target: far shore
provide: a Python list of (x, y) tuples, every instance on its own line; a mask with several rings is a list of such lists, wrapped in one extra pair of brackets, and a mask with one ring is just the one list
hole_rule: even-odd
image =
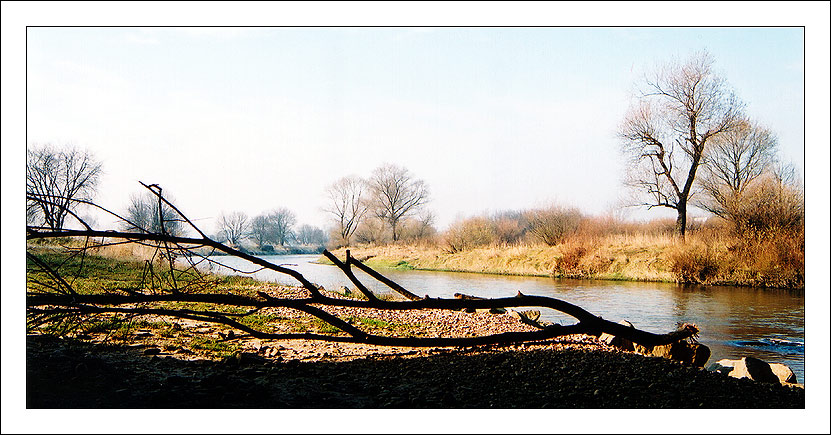
[[(235, 248), (247, 254), (257, 256), (280, 255), (304, 255), (321, 254), (325, 248), (323, 246), (313, 245), (300, 245), (298, 246), (279, 246), (269, 249), (238, 247)], [(209, 254), (215, 256), (220, 256), (231, 255), (221, 251), (214, 251)]]
[[(348, 248), (353, 257), (374, 268), (447, 272), (463, 272), (498, 275), (645, 282), (657, 282), (729, 286), (742, 286), (780, 288), (799, 290), (804, 289), (804, 278), (800, 272), (796, 274), (736, 267), (720, 267), (717, 261), (697, 258), (696, 247), (686, 248), (693, 253), (679, 252), (679, 248), (671, 243), (640, 245), (630, 241), (624, 243), (579, 247), (560, 245), (551, 247), (542, 246), (483, 247), (457, 252), (448, 252), (438, 247), (405, 245), (355, 246)], [(339, 248), (332, 252), (340, 258), (345, 258), (347, 248)], [(678, 264), (687, 257), (693, 257), (692, 264)], [(331, 264), (326, 258), (320, 257), (318, 263)]]

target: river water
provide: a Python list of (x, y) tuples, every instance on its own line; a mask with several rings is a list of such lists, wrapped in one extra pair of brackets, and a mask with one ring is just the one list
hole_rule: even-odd
[[(514, 296), (519, 291), (526, 295), (548, 296), (575, 304), (598, 316), (614, 321), (627, 320), (640, 329), (657, 333), (665, 333), (675, 329), (679, 322), (695, 323), (701, 331), (699, 341), (709, 346), (712, 352), (709, 363), (723, 358), (738, 359), (744, 356), (752, 356), (767, 361), (787, 364), (795, 373), (800, 383), (805, 383), (804, 364), (804, 292), (741, 287), (697, 286), (681, 286), (677, 284), (612, 281), (575, 280), (532, 277), (519, 277), (457, 272), (407, 271), (378, 269), (385, 275), (415, 294), (452, 299), (455, 292), (489, 298)], [(342, 286), (355, 287), (337, 267), (315, 263), (320, 255), (274, 255), (260, 258), (298, 271), (311, 281), (331, 290), (337, 290)], [(267, 270), (262, 270), (250, 275), (260, 280), (293, 285), (299, 284), (290, 276)], [(258, 268), (237, 257), (216, 256), (211, 259), (237, 269), (251, 271)], [(572, 325), (577, 320), (554, 310), (542, 309), (541, 320)], [(353, 267), (356, 277), (375, 292), (388, 293), (390, 289)], [(214, 266), (213, 272), (232, 273), (228, 269)]]

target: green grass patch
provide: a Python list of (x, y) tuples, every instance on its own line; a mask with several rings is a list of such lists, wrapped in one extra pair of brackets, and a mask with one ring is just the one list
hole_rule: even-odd
[[(125, 289), (136, 291), (149, 289), (168, 290), (174, 287), (184, 291), (197, 287), (206, 287), (206, 276), (198, 274), (193, 271), (179, 270), (171, 270), (166, 263), (124, 260), (94, 255), (71, 254), (68, 252), (30, 247), (28, 251), (50, 268), (60, 274), (80, 294), (94, 294), (111, 293), (116, 290)], [(32, 260), (27, 257), (27, 288), (31, 291), (49, 292), (57, 286), (55, 279)]]
[(220, 357), (230, 356), (239, 350), (239, 345), (233, 342), (219, 340), (212, 338), (199, 336), (195, 336), (190, 339), (189, 346), (194, 349), (208, 352)]

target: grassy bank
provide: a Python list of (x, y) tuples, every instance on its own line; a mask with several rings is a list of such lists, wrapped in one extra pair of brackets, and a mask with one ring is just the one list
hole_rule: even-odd
[[(666, 235), (613, 235), (594, 238), (575, 238), (554, 246), (532, 245), (478, 247), (452, 252), (440, 245), (396, 245), (351, 247), (352, 255), (372, 267), (445, 271), (460, 271), (493, 274), (589, 279), (691, 283), (710, 285), (733, 285), (788, 288), (804, 288), (804, 254), (794, 245), (798, 242), (780, 237), (750, 242), (716, 234), (688, 235), (685, 242)], [(334, 251), (340, 257), (345, 256), (345, 248)]]

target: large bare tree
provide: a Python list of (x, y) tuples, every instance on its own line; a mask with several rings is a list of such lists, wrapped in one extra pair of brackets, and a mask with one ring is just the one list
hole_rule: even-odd
[(390, 226), (393, 242), (397, 241), (400, 236), (399, 224), (402, 219), (417, 211), (429, 201), (429, 190), (423, 180), (413, 178), (412, 174), (406, 168), (391, 164), (385, 164), (375, 169), (370, 177), (369, 182), (371, 193), (371, 206), (376, 216)]
[(703, 162), (705, 151), (714, 138), (735, 128), (741, 117), (742, 105), (723, 78), (712, 70), (713, 60), (709, 54), (704, 52), (693, 55), (686, 62), (667, 65), (645, 79), (637, 102), (631, 107), (617, 133), (623, 140), (622, 150), (630, 159), (627, 183), (643, 195), (641, 205), (674, 209), (677, 213), (676, 230), (679, 235), (685, 236), (687, 210), (692, 196), (697, 173)]
[(262, 249), (268, 242), (273, 242), (273, 235), (272, 226), (266, 214), (262, 214), (255, 217), (251, 220), (249, 237)]
[(27, 220), (33, 222), (40, 220), (46, 226), (53, 229), (63, 228), (66, 216), (82, 203), (74, 200), (91, 201), (95, 194), (102, 170), (102, 165), (89, 151), (78, 149), (72, 146), (58, 147), (48, 144), (33, 146), (27, 149), (26, 183), (27, 201)]
[(269, 220), (273, 227), (274, 241), (282, 247), (294, 237), (293, 227), (297, 221), (295, 213), (288, 209), (283, 207), (270, 211), (268, 215)]
[(351, 237), (360, 225), (368, 209), (368, 203), (366, 199), (366, 182), (355, 176), (349, 176), (340, 179), (327, 187), (326, 192), (328, 199), (328, 204), (323, 210), (332, 215), (335, 221), (337, 235), (341, 238), (340, 242), (345, 246), (349, 246)]
[(702, 178), (702, 185), (705, 194), (700, 203), (701, 207), (720, 217), (729, 219), (741, 202), (744, 193), (750, 185), (767, 171), (771, 170), (775, 162), (778, 142), (774, 133), (756, 123), (744, 120), (738, 123), (736, 127), (715, 138), (705, 154)]
[(218, 219), (217, 223), (219, 232), (224, 240), (228, 241), (231, 245), (239, 246), (249, 232), (250, 223), (246, 214), (242, 212), (233, 212), (231, 213), (222, 213)]

